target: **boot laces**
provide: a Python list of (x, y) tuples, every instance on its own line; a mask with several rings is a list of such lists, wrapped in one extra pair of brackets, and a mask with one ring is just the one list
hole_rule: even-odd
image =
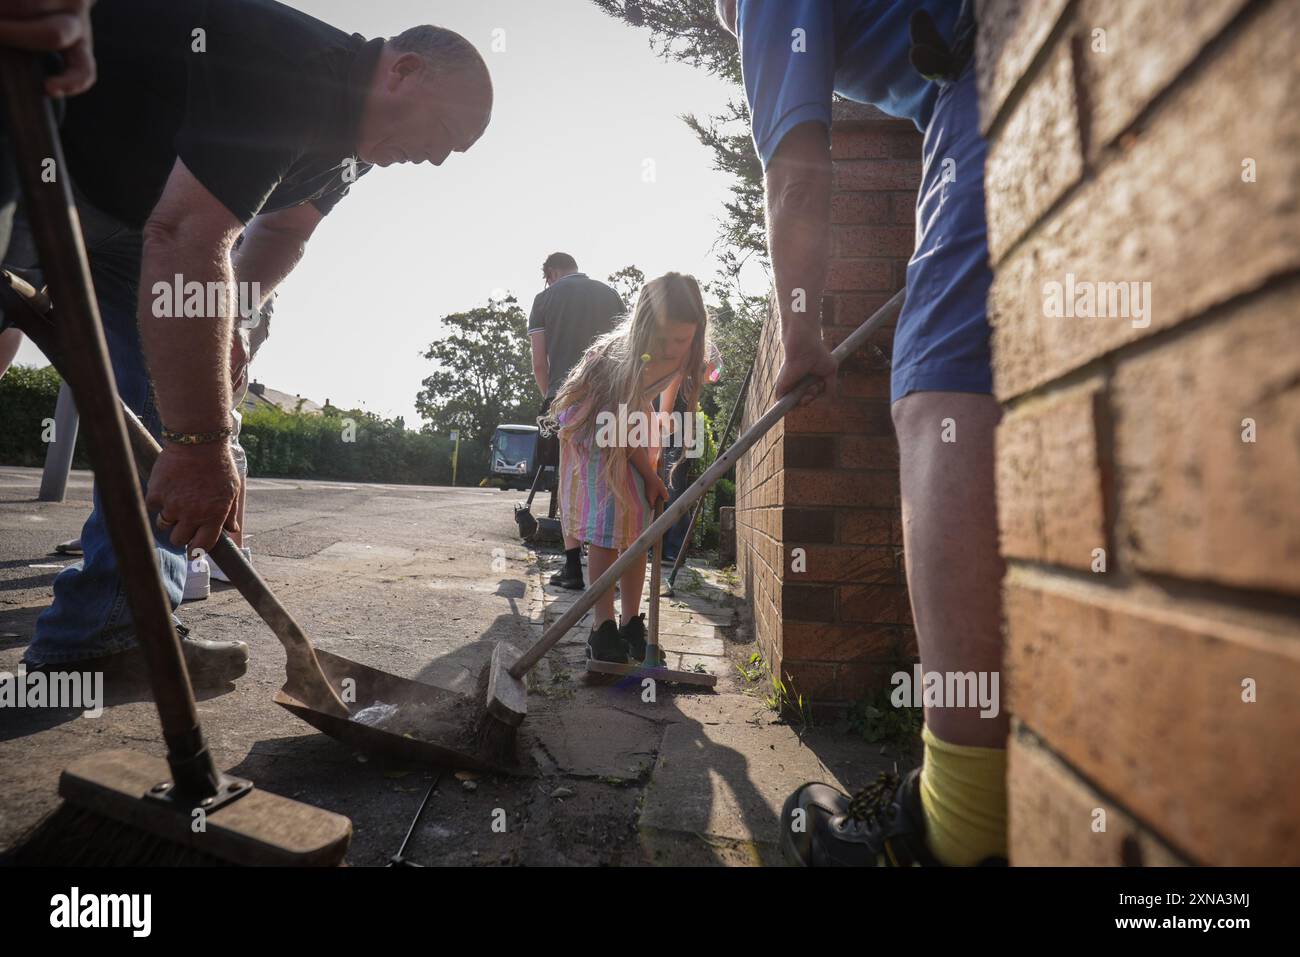
[(896, 772), (880, 772), (874, 782), (855, 793), (850, 799), (846, 816), (857, 824), (870, 826), (883, 818), (885, 813), (891, 806), (900, 784), (900, 779)]

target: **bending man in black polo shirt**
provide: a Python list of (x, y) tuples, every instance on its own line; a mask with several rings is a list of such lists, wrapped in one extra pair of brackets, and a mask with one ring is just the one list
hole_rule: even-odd
[[(100, 307), (119, 391), (130, 406), (165, 441), (147, 488), (147, 504), (156, 517), (163, 579), (174, 606), (182, 595), (187, 547), (209, 549), (224, 526), (233, 529), (238, 480), (229, 445), (231, 397), (229, 362), (234, 321), (255, 324), (257, 308), (295, 266), (318, 223), (372, 165), (429, 162), (436, 165), (476, 143), (491, 117), (492, 88), (485, 62), (462, 36), (433, 26), (415, 27), (390, 40), (352, 36), (271, 0), (101, 0), (92, 13), (99, 81), (90, 93), (70, 101), (62, 131), (69, 175), (77, 192)], [(55, 578), (53, 605), (42, 614), (24, 658), (29, 667), (83, 667), (94, 657), (98, 669), (129, 676), (139, 667), (133, 630), (96, 492), (95, 508), (82, 533), (85, 561)], [(213, 642), (186, 635), (182, 642), (193, 677), (226, 681), (244, 671), (248, 650), (241, 642)], [(232, 261), (232, 244), (242, 231), (244, 239)]]

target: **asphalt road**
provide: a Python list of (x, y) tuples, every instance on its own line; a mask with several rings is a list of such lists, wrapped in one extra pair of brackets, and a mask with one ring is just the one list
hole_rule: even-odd
[[(496, 640), (526, 640), (526, 610), (521, 606), (531, 554), (519, 545), (510, 507), (518, 495), (494, 490), (253, 479), (249, 484), (246, 525), (254, 563), (317, 646), (394, 673), (450, 688), (466, 688)], [(319, 734), (270, 701), (283, 681), (284, 653), (275, 638), (232, 587), (215, 582), (211, 598), (183, 605), (178, 617), (198, 635), (241, 638), (250, 645), (250, 671), (232, 687), (200, 694), (199, 714), (218, 765), (277, 792), (351, 815), (356, 830), (350, 862), (380, 864), (396, 849), (429, 778), (428, 772), (382, 766)], [(148, 699), (113, 703), (98, 719), (66, 711), (0, 709), (0, 847), (7, 846), (54, 806), (58, 773), (66, 763), (92, 749), (130, 747), (161, 754), (157, 715)], [(51, 554), (55, 544), (78, 535), (90, 503), (90, 473), (74, 472), (65, 503), (36, 503), (39, 470), (4, 468), (0, 470), (0, 671), (15, 671), (40, 611), (50, 603), (52, 579), (72, 558)]]
[[(323, 735), (272, 702), (284, 679), (284, 650), (232, 587), (216, 584), (210, 599), (182, 605), (178, 616), (198, 635), (239, 638), (250, 644), (249, 672), (231, 686), (199, 693), (198, 714), (218, 766), (264, 789), (349, 816), (355, 828), (348, 863), (381, 866), (395, 853), (430, 782), (439, 784), (407, 856), (425, 864), (753, 864), (778, 862), (779, 813), (786, 796), (805, 780), (860, 786), (895, 759), (838, 729), (791, 726), (766, 704), (763, 682), (750, 677), (755, 653), (734, 579), (692, 561), (670, 600), (661, 601), (661, 640), (673, 668), (714, 674), (716, 689), (666, 684), (650, 695), (638, 680), (611, 683), (584, 673), (588, 615), (529, 674), (528, 719), (519, 730), (517, 775), (476, 775), (378, 760)], [(256, 479), (250, 482), (246, 525), (255, 566), (318, 647), (393, 674), (473, 695), (480, 670), (498, 640), (525, 647), (579, 595), (545, 584), (558, 554), (540, 554), (519, 545), (512, 509), (521, 492)], [(158, 718), (146, 689), (111, 692), (98, 718), (70, 710), (0, 707), (0, 851), (14, 843), (56, 806), (60, 769), (88, 753), (120, 747), (162, 756)], [(52, 554), (53, 545), (77, 535), (89, 508), (89, 474), (75, 473), (66, 503), (37, 503), (38, 470), (0, 468), (0, 672), (15, 672), (38, 615), (50, 602), (53, 576), (73, 559)], [(540, 495), (533, 509), (543, 515), (548, 499)]]

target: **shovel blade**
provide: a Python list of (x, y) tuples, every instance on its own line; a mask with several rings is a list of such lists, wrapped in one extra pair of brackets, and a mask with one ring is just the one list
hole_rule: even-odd
[(399, 732), (316, 710), (283, 688), (274, 695), (275, 702), (325, 734), (364, 753), (384, 756), (400, 761), (474, 770), (495, 771), (506, 770), (476, 752), (471, 731), (476, 715), (484, 705), (467, 696), (418, 681), (399, 677), (317, 648), (316, 653), (328, 681), (347, 700), (355, 690), (353, 714), (377, 702), (397, 706), (398, 712), (419, 719)]

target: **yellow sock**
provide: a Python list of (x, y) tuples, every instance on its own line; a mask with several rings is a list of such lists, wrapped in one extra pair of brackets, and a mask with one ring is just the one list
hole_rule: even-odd
[(1006, 753), (1004, 749), (957, 745), (938, 739), (926, 725), (922, 733), (925, 751), (920, 790), (930, 852), (946, 866), (974, 866), (987, 857), (1006, 857)]

